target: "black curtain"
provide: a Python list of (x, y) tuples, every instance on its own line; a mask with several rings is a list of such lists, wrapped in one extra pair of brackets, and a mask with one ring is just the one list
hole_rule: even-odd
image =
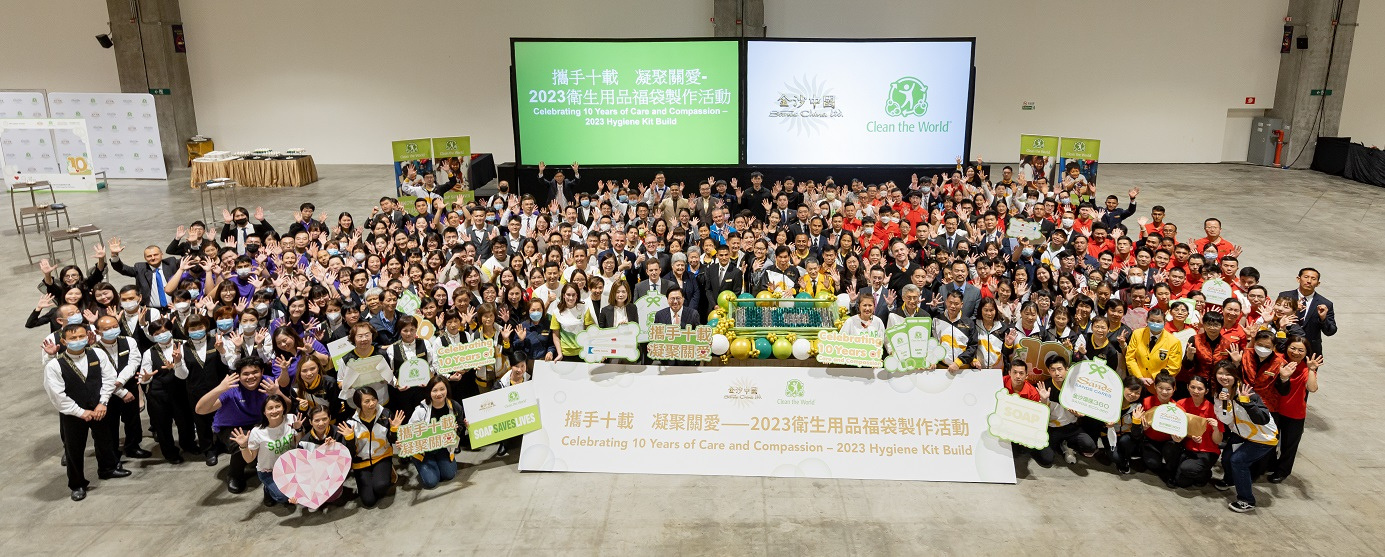
[(1350, 144), (1348, 148), (1343, 176), (1354, 181), (1385, 187), (1385, 151), (1378, 149), (1367, 147), (1361, 144)]

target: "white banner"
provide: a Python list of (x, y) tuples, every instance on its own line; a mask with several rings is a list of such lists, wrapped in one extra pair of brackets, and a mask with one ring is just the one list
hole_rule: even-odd
[[(13, 168), (14, 172), (6, 171), (11, 174), (57, 174), (63, 170), (52, 146), (53, 137), (52, 131), (45, 129), (9, 129), (0, 138), (0, 142), (4, 147), (3, 165), (7, 168)], [(47, 103), (42, 91), (0, 91), (0, 119), (24, 119), (45, 118), (49, 117)]]
[(995, 394), (1003, 385), (999, 370), (965, 370), (954, 376), (942, 370), (881, 377), (866, 369), (747, 367), (670, 367), (585, 364), (581, 362), (536, 362), (532, 382), (544, 428), (525, 436), (519, 464), (520, 470), (668, 474), (766, 476), (1016, 483), (1011, 445), (988, 434), (986, 419), (995, 409)]
[[(86, 123), (79, 119), (1, 119), (0, 124), (0, 159), (4, 159), (4, 179), (8, 187), (28, 181), (48, 181), (57, 191), (98, 191), (98, 184), (94, 176), (87, 148), (87, 138)], [(50, 173), (30, 171), (24, 162), (47, 152), (52, 157), (53, 144), (36, 146), (9, 141), (12, 134), (40, 132), (55, 139), (55, 143), (68, 146), (64, 156), (58, 160), (56, 170)], [(12, 152), (19, 152), (24, 159), (16, 163), (8, 162)]]
[(71, 93), (55, 92), (48, 95), (51, 116), (55, 118), (82, 118), (87, 120), (95, 167), (112, 178), (167, 179), (167, 173), (163, 156), (154, 98), (148, 93)]

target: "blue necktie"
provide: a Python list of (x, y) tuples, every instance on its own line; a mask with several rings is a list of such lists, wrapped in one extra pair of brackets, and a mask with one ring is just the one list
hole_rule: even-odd
[(167, 307), (167, 298), (165, 290), (165, 282), (160, 268), (155, 267), (154, 271), (155, 287), (157, 293), (158, 307)]

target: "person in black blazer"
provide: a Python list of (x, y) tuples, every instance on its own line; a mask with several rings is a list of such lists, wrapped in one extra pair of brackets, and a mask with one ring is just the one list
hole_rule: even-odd
[(565, 208), (568, 202), (575, 202), (576, 189), (580, 176), (578, 163), (574, 162), (571, 166), (574, 176), (567, 180), (562, 170), (557, 171), (551, 180), (544, 177), (546, 166), (544, 162), (540, 161), (538, 168), (539, 181), (545, 184), (548, 195), (546, 202), (558, 201), (560, 206)]
[(135, 278), (136, 285), (141, 295), (145, 297), (146, 306), (165, 310), (172, 301), (173, 295), (164, 292), (163, 285), (174, 278), (179, 271), (180, 265), (178, 259), (170, 257), (165, 258), (161, 249), (155, 245), (148, 246), (144, 251), (144, 261), (133, 266), (126, 265), (119, 257), (125, 246), (119, 237), (111, 239), (108, 249), (110, 255), (112, 268), (120, 274)]
[(717, 262), (703, 267), (699, 275), (703, 296), (703, 314), (708, 315), (717, 305), (717, 297), (724, 291), (730, 291), (738, 296), (743, 290), (743, 278), (741, 270), (732, 263), (730, 250), (722, 243), (716, 247)]
[(697, 311), (685, 306), (681, 288), (673, 287), (667, 292), (669, 307), (659, 310), (655, 316), (655, 324), (674, 324), (673, 318), (675, 314), (679, 316), (677, 324), (680, 328), (692, 326), (693, 327), (702, 324)]
[(1337, 331), (1333, 302), (1315, 291), (1320, 282), (1320, 272), (1313, 268), (1302, 268), (1297, 277), (1299, 285), (1298, 289), (1281, 292), (1279, 296), (1295, 300), (1297, 309), (1299, 322), (1303, 328), (1308, 342), (1309, 356), (1322, 355), (1322, 336), (1334, 336)]
[(223, 213), (226, 221), (219, 236), (221, 243), (225, 245), (232, 245), (233, 240), (238, 255), (246, 255), (246, 240), (253, 235), (262, 238), (267, 234), (273, 233), (275, 229), (265, 220), (263, 209), (258, 206), (255, 211), (255, 219), (259, 221), (258, 225), (249, 224), (249, 212), (243, 207), (237, 207), (228, 213)]
[(657, 291), (662, 294), (667, 295), (670, 289), (677, 286), (675, 282), (662, 277), (662, 267), (657, 259), (650, 259), (645, 262), (645, 270), (650, 279), (639, 281), (634, 288), (634, 295), (635, 299), (641, 298), (657, 287)]
[[(631, 294), (631, 288), (627, 282), (619, 281), (612, 286), (606, 302), (597, 313), (597, 325), (601, 328), (611, 328), (626, 322), (638, 323), (638, 316), (637, 307)], [(617, 315), (623, 315), (623, 318), (617, 321)]]
[(884, 321), (889, 317), (897, 296), (888, 286), (884, 269), (879, 266), (870, 271), (871, 286), (861, 288), (857, 293), (856, 304), (863, 297), (876, 299), (874, 315)]

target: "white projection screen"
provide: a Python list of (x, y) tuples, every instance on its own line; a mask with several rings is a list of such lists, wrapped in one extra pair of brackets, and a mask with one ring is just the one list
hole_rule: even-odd
[(746, 163), (752, 165), (950, 165), (966, 153), (970, 129), (974, 43), (973, 39), (944, 39), (938, 40), (842, 41), (816, 40), (752, 40), (747, 42), (746, 77)]

